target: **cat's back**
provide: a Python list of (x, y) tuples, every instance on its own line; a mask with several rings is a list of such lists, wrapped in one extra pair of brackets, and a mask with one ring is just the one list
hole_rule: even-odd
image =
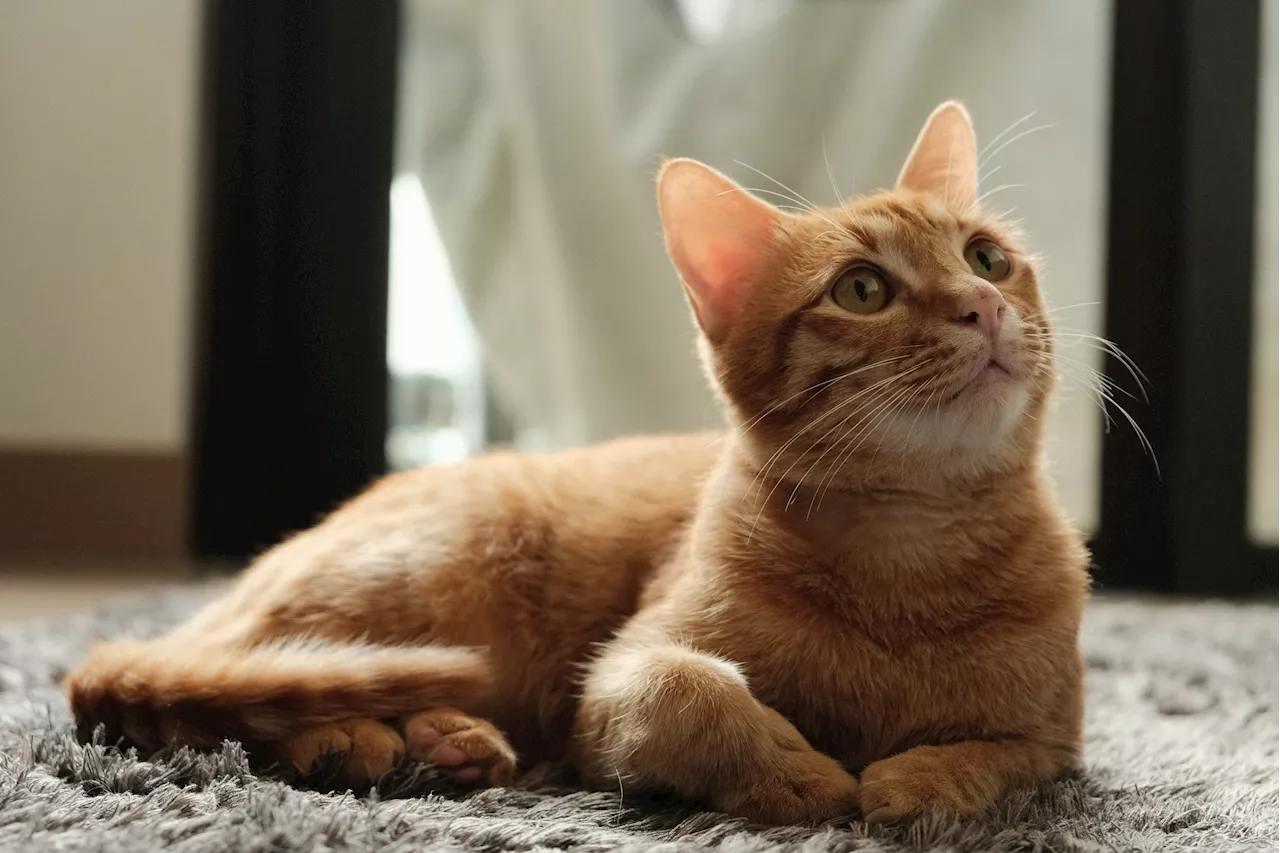
[(615, 527), (618, 522), (642, 526), (655, 523), (675, 512), (687, 517), (696, 502), (700, 486), (719, 452), (719, 436), (713, 432), (626, 437), (584, 447), (548, 452), (493, 451), (453, 465), (424, 467), (389, 475), (333, 515), (334, 522), (347, 523), (378, 516), (423, 515), (439, 518), (442, 510), (471, 512), (482, 518), (500, 517), (507, 523), (555, 523), (562, 531), (594, 536), (599, 525)]
[[(209, 614), (209, 622), (252, 622), (259, 638), (289, 631), (304, 621), (333, 636), (374, 636), (383, 641), (401, 641), (433, 634), (456, 615), (464, 621), (443, 631), (456, 643), (470, 640), (465, 616), (496, 596), (506, 599), (511, 611), (531, 615), (557, 609), (627, 611), (655, 566), (671, 553), (694, 511), (700, 487), (720, 448), (713, 433), (624, 438), (572, 450), (536, 453), (499, 450), (452, 465), (432, 466), (389, 474), (314, 527), (283, 542), (257, 559), (229, 597)], [(370, 614), (382, 617), (371, 626)]]

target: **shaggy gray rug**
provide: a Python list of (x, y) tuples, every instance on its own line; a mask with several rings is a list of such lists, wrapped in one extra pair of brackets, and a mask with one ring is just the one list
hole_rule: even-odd
[(672, 803), (632, 803), (613, 793), (585, 793), (558, 786), (547, 773), (535, 773), (516, 788), (468, 794), (440, 789), (429, 776), (406, 768), (365, 796), (301, 789), (251, 765), (236, 744), (206, 755), (182, 751), (148, 760), (106, 744), (78, 745), (57, 679), (96, 638), (157, 633), (191, 611), (210, 590), (187, 589), (105, 605), (90, 615), (0, 627), (0, 851), (308, 851), (689, 850), (709, 848), (742, 853), (770, 851), (937, 851), (1276, 850), (1278, 809), (1277, 748), (1277, 614), (1275, 606), (1097, 601), (1091, 607), (1082, 636), (1089, 663), (1086, 768), (1067, 779), (1010, 797), (991, 816), (966, 823), (932, 818), (907, 827), (870, 830), (858, 822), (815, 828), (758, 829), (717, 815), (692, 813)]

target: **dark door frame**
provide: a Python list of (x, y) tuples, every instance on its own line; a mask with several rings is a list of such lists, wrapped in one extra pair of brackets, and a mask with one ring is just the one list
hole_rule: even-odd
[(191, 447), (193, 459), (191, 545), (197, 556), (242, 558), (273, 544), (285, 533), (305, 528), (384, 471), (387, 418), (386, 324), (389, 226), (400, 5), (392, 0), (207, 0), (205, 7), (202, 227), (198, 284), (196, 378)]
[[(1257, 135), (1261, 2), (1217, 2), (1213, 0), (1125, 0), (1115, 3), (1106, 319), (1106, 335), (1126, 351), (1150, 378), (1150, 404), (1134, 409), (1159, 462), (1159, 472), (1137, 437), (1123, 422), (1104, 437), (1102, 466), (1101, 525), (1094, 545), (1098, 579), (1104, 586), (1200, 594), (1231, 595), (1277, 591), (1277, 550), (1250, 542), (1247, 527)], [(1122, 364), (1111, 359), (1107, 371), (1119, 384), (1133, 386)]]
[[(192, 547), (198, 555), (244, 557), (309, 524), (384, 471), (387, 418), (386, 289), (400, 3), (395, 0), (208, 0), (207, 5), (204, 207), (195, 413)], [(1151, 377), (1151, 404), (1134, 410), (1160, 460), (1161, 477), (1133, 433), (1115, 428), (1104, 439), (1096, 577), (1103, 586), (1220, 595), (1277, 591), (1277, 548), (1252, 545), (1246, 535), (1250, 358), (1260, 3), (1213, 0), (1124, 0), (1115, 4), (1106, 331)], [(1111, 361), (1107, 371), (1117, 382), (1130, 382), (1121, 364)]]

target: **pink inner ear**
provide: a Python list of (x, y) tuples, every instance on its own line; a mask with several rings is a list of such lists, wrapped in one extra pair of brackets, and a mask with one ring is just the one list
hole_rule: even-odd
[(726, 177), (695, 161), (677, 160), (665, 165), (659, 177), (659, 201), (668, 252), (685, 285), (699, 323), (709, 338), (717, 339), (727, 330), (742, 300), (744, 287), (768, 250), (779, 215), (775, 209), (750, 195)]

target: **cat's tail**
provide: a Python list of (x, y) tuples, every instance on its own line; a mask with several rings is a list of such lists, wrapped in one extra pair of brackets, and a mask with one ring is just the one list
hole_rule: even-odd
[(172, 642), (124, 640), (95, 646), (87, 660), (64, 679), (80, 738), (87, 741), (101, 724), (110, 738), (122, 738), (150, 750), (172, 745), (211, 747), (227, 739), (256, 743), (274, 742), (303, 727), (353, 717), (385, 718), (442, 705), (463, 705), (485, 692), (492, 683), (486, 656), (478, 650), (440, 646), (386, 646), (294, 640), (243, 648), (185, 647)]

